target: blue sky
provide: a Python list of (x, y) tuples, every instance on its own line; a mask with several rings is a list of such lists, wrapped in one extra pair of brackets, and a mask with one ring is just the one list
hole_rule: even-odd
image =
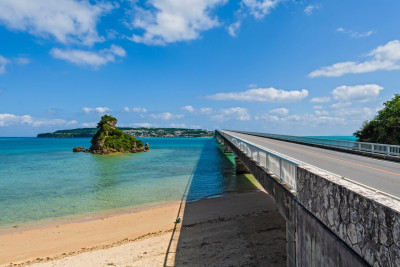
[(39, 133), (71, 128), (94, 127), (103, 113), (112, 114), (118, 118), (118, 127), (184, 127), (210, 129), (223, 128), (298, 135), (350, 135), (361, 126), (362, 122), (373, 117), (383, 104), (400, 91), (400, 20), (398, 13), (400, 2), (395, 0), (312, 1), (276, 0), (141, 0), (109, 1), (49, 0), (0, 0), (0, 136), (33, 136)]

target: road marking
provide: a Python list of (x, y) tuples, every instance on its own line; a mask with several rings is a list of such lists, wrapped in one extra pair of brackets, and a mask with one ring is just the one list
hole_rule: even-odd
[(275, 145), (288, 148), (294, 150), (296, 150), (324, 157), (339, 161), (344, 162), (350, 164), (356, 165), (358, 166), (367, 168), (395, 175), (400, 176), (400, 173), (396, 173), (380, 169), (365, 165), (356, 163), (349, 161), (344, 160), (333, 157), (328, 156), (321, 154), (301, 149), (288, 146), (282, 144), (278, 144), (264, 140), (262, 141), (264, 142)]

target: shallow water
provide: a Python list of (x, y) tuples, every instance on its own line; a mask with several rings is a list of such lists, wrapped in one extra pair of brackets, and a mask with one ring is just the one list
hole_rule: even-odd
[(131, 154), (95, 155), (84, 153), (73, 153), (72, 148), (76, 146), (90, 147), (90, 138), (57, 139), (49, 138), (0, 138), (0, 226), (4, 227), (87, 214), (112, 210), (120, 210), (125, 208), (180, 200), (185, 193), (189, 201), (220, 195), (230, 191), (255, 189), (244, 176), (236, 176), (233, 165), (221, 152), (213, 138), (142, 138), (143, 143), (149, 142), (151, 150), (147, 153)]

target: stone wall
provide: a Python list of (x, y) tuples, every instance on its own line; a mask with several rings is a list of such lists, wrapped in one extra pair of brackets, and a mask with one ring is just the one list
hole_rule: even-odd
[(352, 267), (365, 265), (364, 261), (339, 239), (312, 214), (302, 206), (298, 202), (295, 196), (290, 192), (290, 188), (279, 180), (277, 177), (267, 172), (267, 170), (248, 157), (227, 140), (221, 137), (224, 145), (229, 145), (235, 154), (269, 194), (274, 200), (277, 205), (279, 211), (285, 219), (287, 223), (287, 248), (288, 266), (347, 266)]
[(396, 200), (345, 180), (325, 173), (310, 167), (302, 166), (298, 168), (297, 189), (297, 201), (317, 218), (360, 256), (372, 266), (400, 266), (400, 203)]

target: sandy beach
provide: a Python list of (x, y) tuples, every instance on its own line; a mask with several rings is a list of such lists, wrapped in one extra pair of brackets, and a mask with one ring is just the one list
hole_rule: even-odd
[[(230, 193), (221, 197), (206, 199), (181, 205), (177, 202), (143, 209), (127, 211), (123, 213), (42, 226), (37, 228), (17, 229), (0, 233), (0, 266), (7, 266), (182, 266), (284, 266), (286, 261), (285, 221), (279, 214), (273, 202), (265, 192), (261, 191)], [(177, 218), (181, 218), (181, 223), (175, 223)]]

